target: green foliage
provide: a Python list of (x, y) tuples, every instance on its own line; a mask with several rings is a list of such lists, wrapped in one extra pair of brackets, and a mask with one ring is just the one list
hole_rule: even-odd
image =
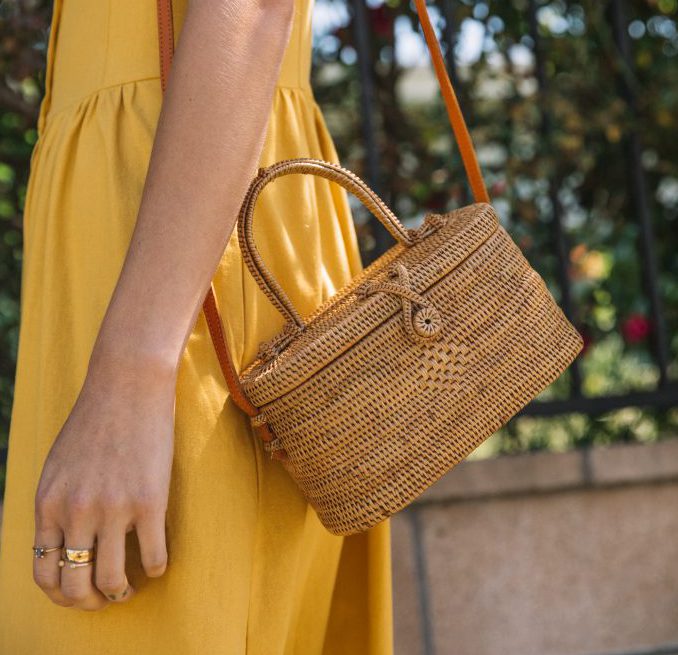
[[(47, 2), (5, 1), (0, 4), (0, 449), (6, 447), (11, 409), (18, 336), (22, 242), (22, 220), (31, 153), (37, 137), (36, 122), (44, 85), (44, 62), (49, 14)], [(4, 487), (4, 467), (0, 467), (0, 488)]]

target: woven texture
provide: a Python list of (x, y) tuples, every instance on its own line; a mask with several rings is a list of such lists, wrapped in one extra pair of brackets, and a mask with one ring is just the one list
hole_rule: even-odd
[[(428, 214), (419, 230), (405, 230), (374, 198), (355, 185), (357, 176), (338, 165), (300, 158), (281, 162), (259, 172), (249, 190), (240, 213), (239, 235), (245, 261), (263, 290), (289, 320), (284, 332), (260, 348), (260, 356), (241, 373), (240, 379), (247, 396), (261, 410), (254, 422), (266, 422), (275, 438), (267, 447), (284, 452), (283, 463), (331, 533), (348, 534), (366, 530), (407, 505), (478, 446), (563, 372), (582, 348), (581, 337), (561, 312), (541, 279), (499, 223), (492, 207), (482, 202), (446, 214)], [(259, 191), (276, 176), (297, 172), (317, 174), (337, 182), (358, 195), (401, 241), (305, 320), (298, 315), (257, 254), (252, 239), (253, 208)]]

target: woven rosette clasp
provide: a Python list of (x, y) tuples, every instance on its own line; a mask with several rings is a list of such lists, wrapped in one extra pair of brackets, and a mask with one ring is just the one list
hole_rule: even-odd
[(356, 293), (359, 298), (364, 299), (376, 293), (386, 293), (398, 296), (401, 302), (403, 318), (403, 326), (409, 337), (416, 341), (428, 341), (438, 336), (442, 327), (442, 317), (437, 308), (426, 298), (412, 289), (409, 271), (402, 263), (396, 262), (390, 266), (388, 270), (389, 280), (381, 281), (368, 281), (356, 288)]

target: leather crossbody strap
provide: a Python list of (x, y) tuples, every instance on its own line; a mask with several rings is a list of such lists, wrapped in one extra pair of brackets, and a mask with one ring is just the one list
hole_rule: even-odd
[(470, 135), (451, 81), (447, 72), (439, 44), (430, 20), (425, 0), (414, 0), (415, 5), (432, 61), (446, 107), (449, 119), (460, 153), (467, 177), (475, 202), (489, 203), (490, 199), (488, 194)]
[[(436, 35), (431, 24), (425, 0), (414, 0), (415, 6), (430, 53), (451, 126), (456, 139), (475, 202), (489, 202), (489, 198), (468, 129), (448, 74)], [(231, 359), (212, 286), (211, 285), (203, 304), (203, 309), (217, 356), (229, 390), (236, 405), (250, 416), (255, 416), (259, 411), (248, 399), (243, 390), (235, 367)], [(174, 32), (172, 4), (171, 0), (157, 0), (158, 33), (161, 81), (162, 92), (165, 91), (174, 52)], [(269, 441), (272, 437), (271, 433), (261, 435), (265, 441)]]

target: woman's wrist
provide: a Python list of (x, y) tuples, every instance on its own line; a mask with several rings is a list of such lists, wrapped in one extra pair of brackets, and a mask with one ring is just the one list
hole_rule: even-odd
[(161, 302), (162, 294), (157, 294), (145, 302), (140, 302), (136, 290), (142, 283), (127, 279), (123, 273), (114, 292), (91, 353), (88, 375), (114, 383), (132, 379), (164, 384), (175, 379), (185, 346), (200, 307), (199, 301), (184, 302), (179, 307), (174, 297), (171, 304)]
[(104, 389), (118, 389), (122, 387), (131, 387), (150, 390), (167, 390), (174, 388), (180, 358), (175, 355), (173, 350), (145, 346), (141, 343), (131, 344), (122, 339), (112, 342), (100, 336), (93, 349), (89, 362), (85, 384), (89, 387), (100, 387)]

